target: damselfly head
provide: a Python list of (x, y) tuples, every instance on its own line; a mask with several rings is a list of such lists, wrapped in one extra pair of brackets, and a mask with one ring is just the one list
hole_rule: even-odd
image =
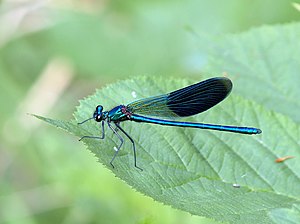
[(99, 122), (103, 120), (103, 106), (99, 105), (96, 107), (95, 113), (94, 111), (93, 117), (95, 120), (95, 121)]

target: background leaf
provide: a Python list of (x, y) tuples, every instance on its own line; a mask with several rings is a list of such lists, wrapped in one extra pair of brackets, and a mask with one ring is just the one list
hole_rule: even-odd
[(297, 41), (300, 34), (300, 23), (293, 23), (283, 26), (266, 26), (237, 35), (229, 35), (216, 41), (213, 46), (208, 43), (205, 48), (209, 59), (205, 69), (203, 70), (218, 74), (223, 73), (228, 73), (234, 79), (235, 85), (235, 90), (245, 98), (254, 100), (275, 111), (285, 114), (290, 117), (296, 122), (300, 123), (300, 117), (298, 112), (300, 109), (300, 101), (298, 100), (300, 93), (299, 85), (300, 81), (299, 69), (300, 61), (300, 43)]
[[(299, 189), (300, 180), (297, 172), (300, 166), (294, 159), (281, 164), (275, 163), (275, 159), (285, 153), (299, 157), (299, 127), (286, 117), (267, 110), (263, 107), (238, 96), (232, 95), (229, 99), (209, 111), (189, 119), (195, 122), (203, 122), (260, 127), (264, 132), (260, 135), (254, 136), (181, 128), (162, 127), (158, 125), (141, 124), (133, 122), (124, 122), (123, 127), (136, 142), (138, 151), (138, 165), (144, 169), (143, 173), (134, 167), (130, 141), (126, 142), (114, 164), (116, 168), (112, 169), (109, 163), (114, 153), (113, 147), (120, 143), (109, 130), (106, 131), (107, 137), (104, 141), (89, 139), (83, 140), (89, 149), (93, 152), (99, 160), (116, 174), (120, 178), (139, 191), (159, 201), (190, 213), (224, 221), (235, 223), (272, 222), (268, 214), (274, 209), (285, 208), (291, 208), (293, 204), (299, 203), (300, 187)], [(116, 105), (129, 103), (134, 100), (135, 94), (139, 98), (167, 92), (184, 86), (191, 82), (183, 80), (168, 80), (153, 78), (139, 78), (120, 82), (108, 86), (82, 101), (75, 115), (76, 121), (81, 121), (92, 116), (95, 106), (102, 103), (105, 109), (110, 109)], [(64, 129), (80, 137), (84, 135), (99, 136), (101, 130), (99, 126), (92, 121), (78, 126), (75, 121), (65, 122), (41, 118), (50, 123)], [(273, 138), (279, 134), (282, 136), (280, 142)], [(234, 188), (233, 184), (238, 184), (242, 188)], [(282, 130), (282, 124), (285, 124), (286, 129)]]

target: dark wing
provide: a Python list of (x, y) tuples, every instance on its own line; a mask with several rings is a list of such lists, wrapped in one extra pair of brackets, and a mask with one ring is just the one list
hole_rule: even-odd
[(133, 102), (127, 106), (128, 110), (133, 113), (151, 116), (172, 118), (189, 116), (197, 114), (207, 110), (222, 101), (230, 92), (232, 88), (232, 83), (229, 79), (224, 77), (218, 78), (213, 78), (194, 84), (178, 90), (172, 92), (168, 94), (143, 99)]

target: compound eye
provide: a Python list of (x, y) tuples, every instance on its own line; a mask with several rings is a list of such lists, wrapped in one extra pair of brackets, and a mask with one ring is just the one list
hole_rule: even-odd
[(99, 104), (96, 108), (97, 113), (101, 113), (103, 111), (103, 107), (100, 105)]
[(103, 121), (102, 120), (102, 115), (97, 115), (95, 119), (97, 122)]

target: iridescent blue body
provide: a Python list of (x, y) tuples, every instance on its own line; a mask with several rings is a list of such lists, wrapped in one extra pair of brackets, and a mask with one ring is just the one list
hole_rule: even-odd
[[(194, 115), (207, 110), (222, 101), (230, 92), (232, 88), (232, 82), (228, 79), (223, 77), (221, 78), (212, 78), (186, 87), (172, 92), (171, 93), (143, 99), (133, 102), (127, 105), (119, 105), (108, 111), (104, 111), (102, 106), (98, 105), (92, 117), (78, 124), (81, 124), (89, 120), (93, 119), (98, 122), (102, 123), (102, 137), (88, 136), (83, 136), (80, 140), (84, 138), (92, 138), (103, 139), (105, 135), (104, 132), (104, 122), (106, 122), (108, 126), (120, 140), (120, 144), (115, 153), (110, 163), (113, 167), (113, 162), (123, 144), (124, 140), (122, 136), (116, 131), (119, 130), (132, 142), (134, 155), (134, 163), (135, 167), (139, 168), (136, 163), (136, 152), (134, 140), (120, 127), (120, 122), (128, 120), (132, 121), (171, 126), (196, 128), (203, 129), (207, 129), (230, 132), (245, 134), (260, 134), (261, 130), (257, 128), (249, 127), (228, 126), (211, 124), (186, 122), (175, 121), (175, 119)], [(114, 123), (115, 127), (112, 126)]]
[(247, 127), (227, 126), (210, 124), (198, 123), (186, 122), (182, 122), (166, 120), (156, 119), (142, 116), (138, 115), (132, 115), (130, 120), (136, 121), (137, 122), (141, 122), (157, 124), (170, 126), (185, 127), (193, 128), (208, 129), (222, 131), (232, 132), (244, 134), (257, 134), (261, 133), (261, 130), (256, 128)]

